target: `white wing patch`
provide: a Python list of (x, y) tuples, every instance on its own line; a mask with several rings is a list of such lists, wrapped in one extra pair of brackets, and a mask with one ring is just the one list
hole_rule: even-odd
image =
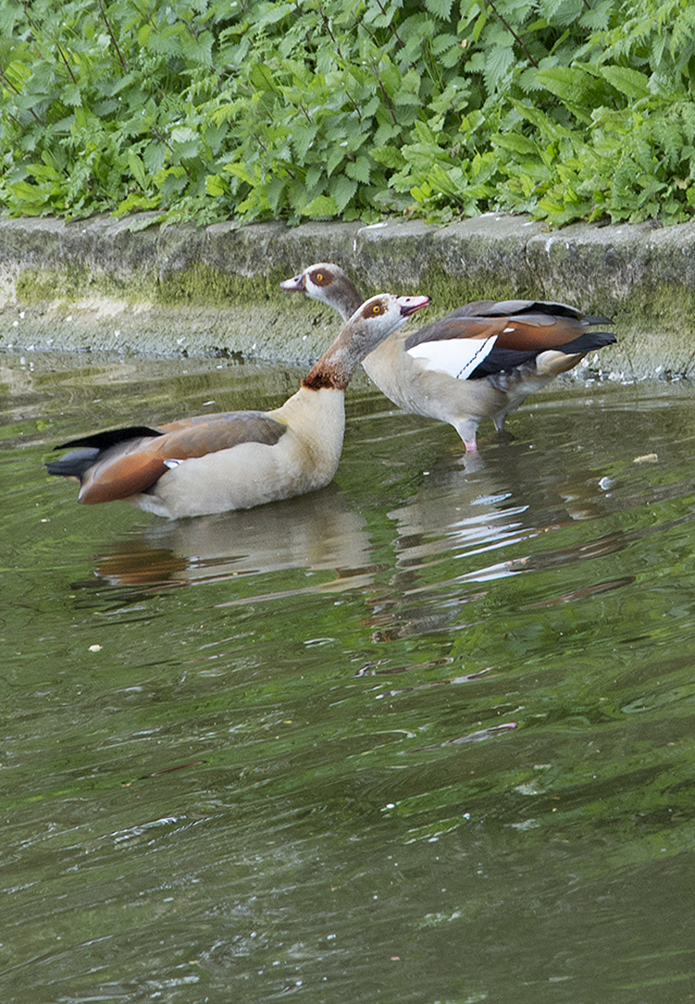
[(488, 355), (496, 342), (497, 336), (495, 335), (483, 340), (470, 338), (450, 339), (443, 339), (435, 341), (424, 341), (407, 350), (409, 355), (421, 361), (421, 365), (426, 369), (443, 372), (457, 379), (465, 380)]

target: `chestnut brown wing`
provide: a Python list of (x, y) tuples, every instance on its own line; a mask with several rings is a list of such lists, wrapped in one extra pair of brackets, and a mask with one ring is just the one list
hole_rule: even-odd
[(494, 336), (498, 347), (521, 351), (540, 351), (570, 342), (585, 332), (588, 326), (586, 322), (576, 317), (560, 316), (542, 313), (495, 316), (448, 316), (425, 327), (409, 336), (404, 343), (406, 351), (426, 341), (451, 341), (467, 338), (483, 340)]
[(231, 448), (245, 442), (253, 442), (274, 445), (287, 430), (287, 426), (262, 412), (233, 412), (201, 416), (170, 423), (157, 429), (155, 435), (127, 438), (101, 451), (81, 477), (80, 501), (85, 504), (94, 504), (125, 498), (150, 489), (167, 470), (178, 462)]

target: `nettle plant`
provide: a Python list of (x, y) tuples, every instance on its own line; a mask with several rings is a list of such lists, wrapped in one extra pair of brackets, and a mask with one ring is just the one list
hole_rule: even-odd
[(161, 220), (360, 219), (369, 222), (388, 214), (409, 213), (440, 222), (489, 210), (524, 211), (558, 225), (577, 219), (680, 221), (692, 216), (695, 194), (693, 145), (695, 134), (695, 6), (688, 0), (331, 0), (268, 2), (217, 0), (76, 0), (72, 2), (0, 0), (0, 199), (8, 214), (85, 216), (97, 212), (128, 213), (150, 209)]

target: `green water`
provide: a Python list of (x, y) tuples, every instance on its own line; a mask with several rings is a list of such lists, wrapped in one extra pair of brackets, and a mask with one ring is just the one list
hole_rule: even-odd
[(248, 512), (170, 523), (121, 505), (78, 507), (75, 486), (43, 475), (52, 445), (93, 429), (164, 421), (191, 412), (277, 405), (296, 387), (300, 373), (224, 360), (167, 361), (1, 355), (3, 512), (0, 692), (2, 696), (0, 1001), (22, 1004), (159, 1001), (180, 1004), (297, 1001), (558, 1004), (667, 1004), (695, 999), (695, 486), (695, 393), (689, 383), (558, 383), (512, 416), (509, 442), (482, 431), (483, 468), (466, 472), (453, 429), (394, 412), (364, 380), (351, 390), (345, 451), (335, 485), (321, 493)]

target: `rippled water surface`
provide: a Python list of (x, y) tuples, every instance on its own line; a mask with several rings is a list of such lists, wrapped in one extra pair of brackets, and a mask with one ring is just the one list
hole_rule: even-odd
[(2, 664), (0, 1001), (22, 1004), (161, 1001), (188, 1004), (273, 1001), (290, 995), (301, 1001), (569, 1004), (682, 1002), (695, 999), (695, 488), (695, 393), (690, 383), (558, 383), (511, 418), (511, 441), (482, 430), (483, 467), (466, 471), (453, 429), (394, 411), (363, 379), (349, 392), (347, 441), (335, 485), (314, 495), (242, 513), (168, 523), (123, 505), (80, 507), (74, 485), (46, 477), (41, 465), (57, 442), (117, 424), (149, 424), (211, 409), (276, 406), (295, 389), (301, 373), (229, 360), (130, 360), (2, 354)]

